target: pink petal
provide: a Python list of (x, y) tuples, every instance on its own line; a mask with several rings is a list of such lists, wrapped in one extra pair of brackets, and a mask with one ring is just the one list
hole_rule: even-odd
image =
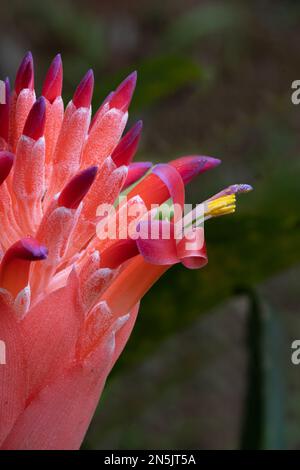
[(0, 295), (0, 336), (5, 345), (6, 355), (6, 364), (0, 364), (0, 447), (10, 430), (18, 416), (25, 406), (25, 393), (26, 379), (25, 377), (27, 365), (25, 362), (20, 325), (19, 325), (12, 309), (7, 306), (1, 294)]
[(128, 170), (128, 174), (123, 187), (123, 190), (127, 188), (144, 176), (147, 172), (152, 166), (152, 162), (135, 162), (130, 164)]
[(58, 96), (61, 96), (63, 79), (63, 68), (62, 64), (61, 55), (57, 54), (53, 60), (47, 72), (43, 85), (42, 91), (42, 95), (52, 104)]
[(113, 160), (117, 166), (125, 165), (129, 165), (133, 158), (137, 150), (140, 138), (143, 125), (142, 121), (138, 121), (123, 137), (118, 144), (114, 150), (111, 156)]
[(22, 329), (24, 337), (25, 349), (28, 365), (28, 375), (27, 396), (30, 401), (46, 382), (60, 373), (72, 360), (75, 354), (75, 347), (83, 316), (78, 300), (78, 288), (79, 286), (77, 276), (72, 272), (66, 286), (46, 296), (44, 299), (31, 309), (22, 322)]
[(206, 246), (204, 236), (204, 231), (202, 227), (198, 227), (192, 230), (178, 243), (177, 248), (177, 255), (180, 260), (184, 266), (190, 269), (198, 269), (204, 267), (208, 262), (206, 250)]
[(66, 450), (79, 448), (86, 432), (96, 407), (110, 369), (115, 346), (114, 335), (110, 334), (102, 341), (100, 346), (81, 364), (75, 364), (63, 372), (60, 369), (60, 374), (56, 373), (53, 381), (43, 388), (20, 416), (13, 429), (3, 445), (2, 449), (43, 450), (61, 449)]
[(138, 224), (137, 230), (140, 236), (136, 241), (139, 251), (145, 260), (146, 262), (157, 265), (171, 265), (179, 262), (176, 249), (176, 242), (174, 238), (174, 227), (172, 223), (165, 221), (152, 220), (150, 221), (143, 221)]

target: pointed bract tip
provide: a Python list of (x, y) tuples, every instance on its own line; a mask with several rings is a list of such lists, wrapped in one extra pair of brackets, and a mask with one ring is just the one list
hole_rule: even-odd
[(60, 194), (58, 200), (58, 205), (71, 209), (77, 209), (80, 203), (89, 190), (95, 179), (98, 170), (98, 166), (92, 166), (88, 168), (79, 172), (69, 181)]
[(27, 88), (33, 90), (34, 86), (34, 73), (33, 58), (31, 52), (27, 52), (24, 57), (19, 67), (16, 75), (15, 84), (15, 91), (18, 96), (22, 89)]
[(14, 159), (14, 154), (8, 151), (1, 151), (0, 154), (0, 185), (3, 183), (9, 174), (13, 165)]
[(217, 166), (221, 163), (221, 160), (212, 157), (196, 155), (187, 156), (181, 157), (171, 161), (170, 164), (177, 169), (181, 176), (185, 184), (189, 183), (193, 178), (202, 173)]
[(60, 54), (57, 54), (53, 60), (47, 72), (42, 89), (42, 94), (51, 104), (59, 96), (61, 96), (63, 80), (63, 68), (61, 56)]
[(90, 108), (93, 93), (94, 83), (94, 76), (93, 71), (91, 68), (85, 75), (82, 79), (76, 89), (72, 100), (74, 105), (78, 108), (84, 107), (85, 108)]
[(136, 85), (137, 77), (137, 73), (138, 72), (134, 71), (118, 86), (113, 95), (110, 101), (110, 108), (116, 108), (124, 112), (128, 110)]
[(42, 96), (40, 96), (33, 105), (29, 113), (24, 126), (23, 135), (32, 138), (33, 140), (37, 140), (42, 137), (44, 133), (46, 113), (46, 107), (45, 98)]
[(24, 238), (19, 241), (20, 245), (19, 258), (24, 259), (26, 259), (32, 261), (43, 260), (47, 258), (48, 254), (48, 250), (45, 246), (40, 244), (38, 241), (31, 237), (26, 237), (28, 238)]
[(48, 253), (48, 249), (44, 246), (40, 244), (37, 240), (32, 237), (26, 237), (21, 239), (16, 242), (8, 249), (3, 258), (2, 263), (3, 264), (13, 259), (18, 259), (23, 260), (34, 261), (43, 260), (47, 258)]
[(137, 150), (143, 126), (143, 123), (140, 119), (124, 136), (114, 150), (111, 156), (113, 160), (117, 166), (126, 165), (128, 166), (132, 160)]
[(39, 243), (37, 240), (31, 237), (27, 237), (19, 240), (12, 245), (5, 253), (1, 262), (0, 269), (0, 286), (11, 292), (12, 295), (16, 295), (28, 284), (30, 265), (32, 261), (37, 261), (46, 259), (48, 254), (47, 248)]

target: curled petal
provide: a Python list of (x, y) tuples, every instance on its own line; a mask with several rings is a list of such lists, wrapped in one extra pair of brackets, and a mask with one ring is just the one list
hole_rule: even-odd
[(138, 226), (139, 237), (136, 241), (139, 251), (147, 263), (159, 265), (166, 265), (170, 266), (179, 262), (178, 255), (177, 257), (176, 242), (174, 236), (174, 225), (167, 221), (150, 220), (152, 221), (141, 221)]
[(182, 240), (178, 243), (177, 248), (177, 255), (180, 260), (184, 266), (190, 269), (198, 269), (204, 267), (208, 262), (206, 250), (206, 246), (204, 236), (204, 231), (202, 227), (197, 227), (185, 235)]
[[(175, 169), (171, 166), (167, 164), (159, 164), (152, 168), (152, 172), (160, 178), (166, 186), (173, 201), (173, 204), (179, 205), (182, 209), (184, 204), (185, 196), (185, 192), (183, 180), (181, 174)], [(175, 220), (177, 220), (181, 214), (181, 212), (176, 211), (175, 216)]]
[[(173, 201), (181, 207), (184, 201), (183, 183), (187, 183), (198, 174), (216, 166), (221, 161), (208, 157), (195, 157), (182, 157), (163, 165), (157, 165), (146, 177), (130, 190), (127, 196), (129, 197), (140, 195), (150, 210), (152, 204), (160, 204), (172, 197)], [(182, 181), (180, 183), (180, 177)]]
[(135, 162), (130, 164), (128, 170), (128, 174), (124, 184), (123, 189), (124, 190), (133, 184), (145, 175), (147, 172), (152, 166), (152, 162)]
[(212, 157), (204, 156), (195, 155), (189, 156), (181, 157), (175, 160), (172, 160), (169, 164), (176, 168), (180, 174), (185, 184), (189, 183), (193, 179), (200, 174), (206, 171), (214, 168), (220, 164), (221, 160)]
[(47, 257), (48, 251), (46, 247), (40, 244), (35, 239), (28, 237), (30, 238), (23, 238), (10, 247), (6, 252), (2, 260), (0, 267), (0, 283), (1, 287), (6, 289), (15, 295), (27, 285), (28, 281), (30, 265), (32, 261), (45, 260)]

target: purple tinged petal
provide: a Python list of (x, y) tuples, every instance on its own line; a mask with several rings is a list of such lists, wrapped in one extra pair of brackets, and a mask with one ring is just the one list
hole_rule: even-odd
[(127, 188), (144, 176), (147, 172), (152, 166), (152, 162), (134, 162), (129, 165), (127, 177), (124, 184), (123, 189), (123, 190)]
[(24, 88), (34, 89), (34, 73), (33, 58), (31, 52), (27, 52), (22, 61), (20, 65), (16, 75), (15, 86), (15, 91), (18, 96)]
[(213, 200), (223, 196), (234, 194), (238, 194), (245, 193), (249, 192), (253, 190), (253, 188), (251, 185), (247, 184), (234, 184), (224, 189), (209, 199), (209, 200)]
[(33, 139), (36, 140), (43, 136), (44, 132), (46, 115), (46, 106), (45, 99), (42, 95), (33, 105), (29, 113), (24, 126), (23, 135), (24, 135)]
[(221, 163), (221, 160), (211, 157), (205, 156), (193, 155), (191, 156), (185, 156), (171, 161), (169, 164), (176, 168), (179, 173), (180, 173), (185, 185), (189, 182), (198, 175), (217, 166)]
[(58, 205), (61, 206), (72, 209), (77, 209), (80, 203), (89, 190), (95, 179), (98, 170), (98, 166), (92, 166), (75, 175), (67, 184), (60, 194), (58, 201)]
[(113, 95), (110, 101), (110, 108), (116, 108), (124, 112), (128, 110), (135, 88), (137, 79), (137, 73), (138, 72), (134, 71), (118, 86)]
[(42, 90), (42, 94), (51, 104), (59, 96), (61, 96), (63, 79), (63, 68), (62, 64), (61, 55), (57, 54), (53, 60), (47, 72), (44, 82)]
[(143, 124), (141, 120), (140, 120), (130, 129), (120, 141), (114, 150), (111, 156), (113, 160), (118, 167), (124, 165), (128, 166), (132, 160), (137, 150), (141, 135)]
[(0, 185), (3, 183), (9, 174), (13, 165), (14, 160), (14, 156), (15, 155), (10, 152), (6, 151), (1, 151), (0, 154)]
[(73, 99), (73, 103), (76, 107), (77, 108), (88, 108), (90, 107), (93, 93), (94, 85), (94, 76), (93, 71), (91, 68), (85, 75), (77, 87), (74, 94)]

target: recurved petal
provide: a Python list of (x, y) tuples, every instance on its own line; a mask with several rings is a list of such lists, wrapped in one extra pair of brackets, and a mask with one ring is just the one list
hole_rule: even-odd
[(140, 254), (142, 255), (146, 262), (157, 265), (172, 265), (178, 263), (179, 261), (176, 248), (176, 242), (174, 238), (174, 228), (173, 224), (167, 221), (152, 220), (150, 221), (143, 221), (139, 223), (137, 230), (139, 234), (139, 237), (136, 241)]
[(203, 267), (207, 264), (208, 260), (207, 256), (205, 240), (204, 235), (204, 229), (201, 227), (197, 227), (186, 234), (180, 241), (177, 246), (177, 255), (180, 260), (184, 266), (190, 269), (198, 269)]

